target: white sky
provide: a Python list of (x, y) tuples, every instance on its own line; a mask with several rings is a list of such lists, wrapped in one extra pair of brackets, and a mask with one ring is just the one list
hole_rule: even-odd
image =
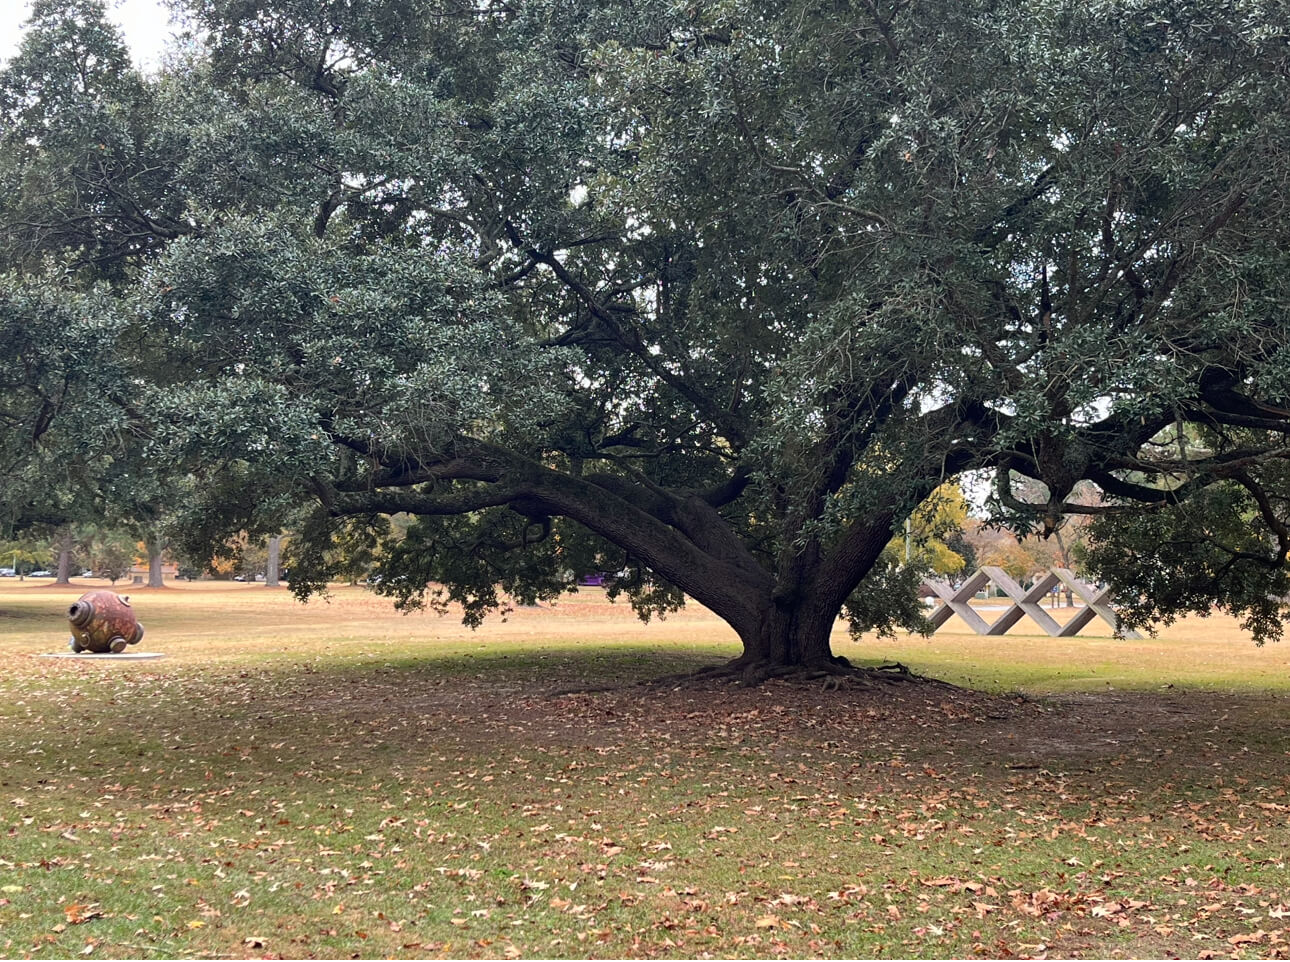
[[(108, 16), (122, 29), (136, 65), (145, 69), (154, 68), (159, 62), (161, 53), (171, 32), (169, 12), (160, 0), (107, 0)], [(0, 62), (6, 61), (16, 50), (21, 38), (22, 26), (29, 17), (30, 0), (0, 0)]]

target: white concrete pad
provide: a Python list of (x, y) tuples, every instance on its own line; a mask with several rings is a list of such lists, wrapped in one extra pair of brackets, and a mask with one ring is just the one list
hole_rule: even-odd
[(42, 653), (39, 657), (61, 659), (84, 660), (107, 663), (112, 662), (139, 661), (157, 660), (165, 657), (165, 653), (153, 652), (144, 652), (134, 653), (128, 652), (116, 654), (112, 653), (94, 653), (90, 652), (74, 653), (68, 652)]

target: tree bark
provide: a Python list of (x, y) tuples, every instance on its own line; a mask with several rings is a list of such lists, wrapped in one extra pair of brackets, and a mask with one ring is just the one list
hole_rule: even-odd
[(163, 546), (158, 538), (149, 537), (147, 541), (149, 568), (147, 586), (155, 588), (164, 587), (164, 582), (162, 568), (162, 556)]
[(779, 557), (777, 585), (760, 611), (754, 631), (740, 631), (745, 651), (731, 666), (743, 669), (745, 680), (750, 683), (801, 670), (843, 674), (852, 670), (849, 661), (831, 651), (831, 634), (845, 602), (877, 561), (890, 536), (893, 512), (880, 510), (852, 525), (830, 550), (814, 541), (786, 551)]
[(278, 587), (280, 583), (280, 570), (281, 536), (277, 535), (268, 539), (265, 581), (266, 587)]
[(72, 544), (72, 535), (70, 530), (66, 530), (59, 536), (58, 558), (56, 584), (63, 585), (70, 585), (70, 579)]
[(774, 601), (765, 609), (756, 631), (742, 637), (744, 652), (735, 663), (746, 667), (754, 675), (760, 672), (772, 673), (777, 669), (816, 669), (827, 670), (843, 664), (831, 652), (830, 637), (838, 612), (828, 612), (813, 601), (790, 603)]

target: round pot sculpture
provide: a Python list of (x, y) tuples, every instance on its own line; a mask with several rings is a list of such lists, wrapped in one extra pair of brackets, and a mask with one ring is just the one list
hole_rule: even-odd
[(96, 590), (83, 595), (67, 609), (72, 633), (69, 643), (72, 652), (122, 653), (128, 645), (137, 644), (144, 636), (144, 628), (137, 620), (127, 598), (110, 591)]

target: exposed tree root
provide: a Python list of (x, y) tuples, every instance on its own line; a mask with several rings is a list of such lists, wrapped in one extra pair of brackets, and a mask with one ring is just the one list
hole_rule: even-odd
[(899, 662), (872, 667), (855, 667), (845, 658), (838, 656), (827, 661), (796, 665), (785, 665), (767, 661), (738, 658), (724, 664), (705, 667), (694, 672), (671, 675), (641, 683), (648, 687), (686, 687), (711, 682), (727, 682), (744, 687), (754, 687), (771, 680), (804, 681), (821, 681), (825, 691), (839, 690), (845, 687), (876, 688), (912, 683), (959, 691), (958, 686), (917, 674)]
[(905, 685), (930, 686), (941, 690), (962, 691), (958, 686), (914, 673), (904, 664), (897, 662), (871, 667), (856, 666), (843, 656), (833, 656), (825, 660), (805, 664), (789, 665), (742, 656), (721, 664), (705, 666), (696, 670), (632, 682), (597, 684), (554, 689), (546, 693), (548, 697), (623, 691), (634, 689), (689, 688), (726, 683), (738, 687), (756, 687), (771, 680), (782, 680), (792, 683), (820, 682), (824, 691), (836, 691), (848, 688), (876, 690)]

